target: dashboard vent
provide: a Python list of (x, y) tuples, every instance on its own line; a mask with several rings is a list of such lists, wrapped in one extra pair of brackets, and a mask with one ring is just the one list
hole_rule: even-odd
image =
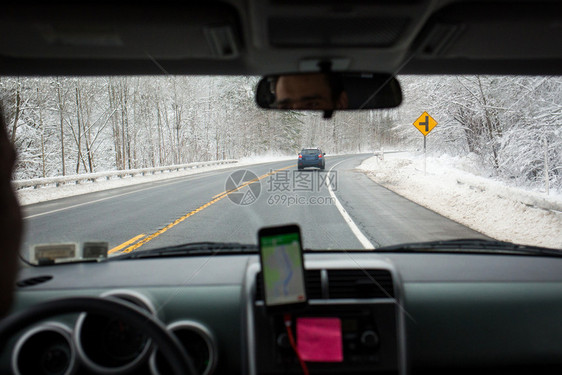
[(46, 275), (42, 276), (34, 277), (22, 280), (17, 282), (16, 285), (21, 288), (33, 286), (46, 282), (52, 279), (53, 277), (49, 275)]
[(328, 270), (328, 294), (330, 299), (368, 298), (394, 298), (394, 292), (392, 280), (392, 276), (388, 270), (374, 270), (348, 269), (346, 270)]
[(308, 299), (321, 299), (322, 297), (321, 274), (321, 270), (306, 270), (305, 273), (306, 287), (307, 295)]
[[(320, 270), (305, 270), (305, 279), (307, 295), (308, 299), (322, 299), (321, 274)], [(263, 280), (260, 271), (256, 277), (256, 300), (264, 300), (263, 291)]]

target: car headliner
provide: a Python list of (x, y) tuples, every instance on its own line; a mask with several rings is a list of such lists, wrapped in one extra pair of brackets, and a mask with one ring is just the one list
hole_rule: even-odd
[(399, 74), (533, 74), (558, 75), (562, 73), (562, 1), (524, 1), (352, 0), (345, 1), (325, 0), (227, 0), (223, 1), (102, 2), (43, 2), (5, 4), (0, 15), (0, 75), (209, 74), (237, 75), (242, 74), (259, 75), (269, 73), (319, 70), (318, 62), (330, 60), (333, 70), (372, 71)]

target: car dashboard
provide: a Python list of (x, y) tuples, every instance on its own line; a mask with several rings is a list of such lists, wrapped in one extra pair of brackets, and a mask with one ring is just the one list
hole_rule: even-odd
[[(340, 322), (339, 336), (343, 358), (307, 363), (311, 374), (340, 374), (471, 373), (559, 373), (562, 368), (562, 258), (525, 255), (452, 253), (381, 253), (345, 251), (341, 252), (309, 252), (305, 254), (305, 278), (309, 302), (308, 307), (290, 314), (294, 330), (301, 318), (331, 318)], [(258, 255), (218, 255), (173, 257), (55, 265), (23, 269), (20, 274), (13, 311), (21, 311), (34, 304), (54, 298), (77, 296), (116, 297), (144, 308), (171, 330), (187, 350), (199, 374), (302, 374), (297, 357), (288, 343), (282, 316), (267, 313), (263, 302)], [(158, 374), (168, 373), (167, 365), (151, 342), (121, 321), (93, 314), (65, 314), (38, 323), (14, 335), (0, 359), (0, 373), (47, 373), (68, 361), (66, 373), (123, 373)]]

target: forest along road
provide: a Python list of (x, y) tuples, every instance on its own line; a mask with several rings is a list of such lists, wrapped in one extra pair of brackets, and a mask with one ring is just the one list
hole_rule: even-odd
[[(114, 189), (30, 205), (23, 207), (26, 231), (23, 249), (24, 257), (32, 244), (96, 241), (108, 241), (111, 255), (201, 241), (237, 242), (255, 244), (259, 227), (297, 222), (301, 226), (305, 249), (359, 249), (411, 242), (463, 238), (485, 238), (485, 236), (410, 201), (377, 184), (355, 168), (373, 154), (326, 156), (326, 170), (313, 169), (297, 170), (295, 161), (272, 162), (243, 167), (237, 167), (149, 183)], [(34, 233), (34, 238), (30, 239), (27, 233)]]

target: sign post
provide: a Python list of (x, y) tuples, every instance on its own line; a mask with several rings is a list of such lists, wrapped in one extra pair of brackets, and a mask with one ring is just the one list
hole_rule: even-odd
[(424, 136), (424, 174), (426, 174), (426, 144), (427, 146), (426, 138), (433, 128), (438, 124), (425, 110), (422, 114), (413, 124)]

